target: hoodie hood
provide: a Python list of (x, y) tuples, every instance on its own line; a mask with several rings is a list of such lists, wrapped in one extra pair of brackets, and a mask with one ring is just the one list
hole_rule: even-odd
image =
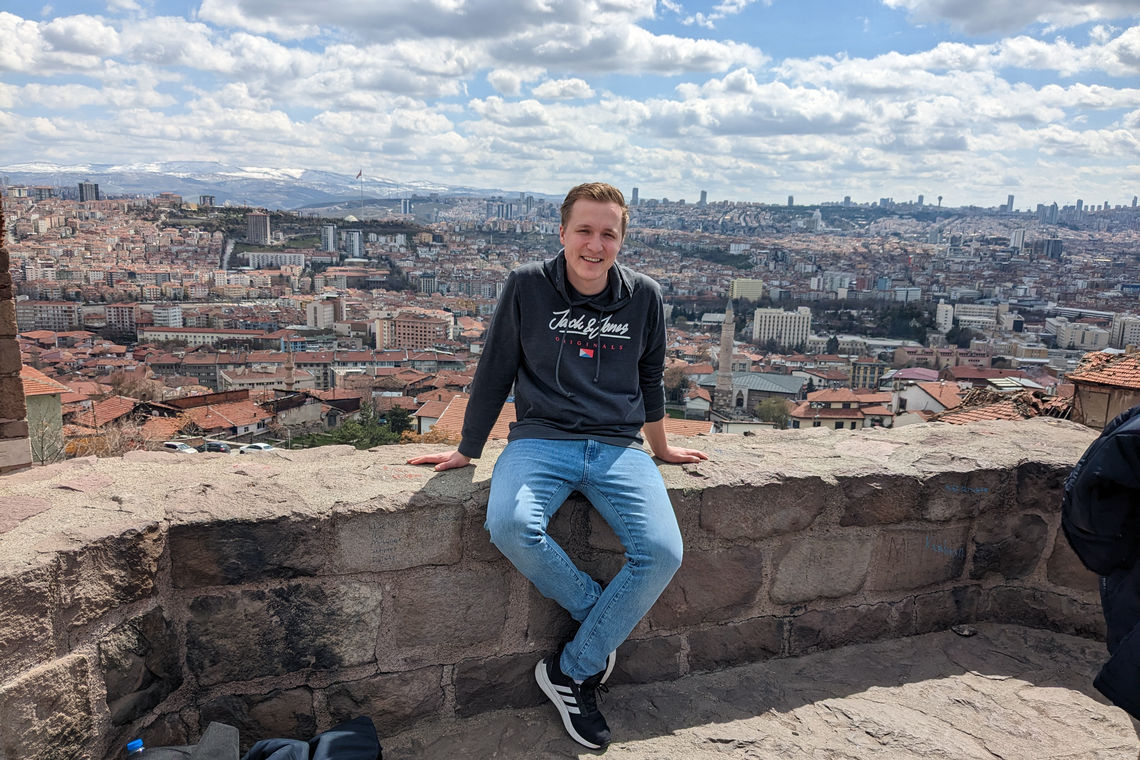
[(578, 294), (569, 283), (566, 273), (566, 264), (564, 250), (560, 250), (558, 256), (543, 263), (543, 269), (546, 276), (554, 286), (556, 290), (569, 305), (587, 307), (598, 311), (603, 314), (615, 311), (623, 307), (632, 299), (635, 286), (634, 280), (629, 270), (615, 262), (608, 272), (607, 287), (599, 293), (589, 296)]

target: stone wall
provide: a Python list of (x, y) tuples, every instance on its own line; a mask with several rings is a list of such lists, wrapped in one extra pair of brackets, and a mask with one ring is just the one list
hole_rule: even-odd
[(21, 358), (16, 336), (18, 332), (15, 308), (15, 291), (10, 271), (10, 255), (7, 248), (7, 239), (2, 197), (0, 197), (0, 474), (31, 467), (32, 459), (22, 382), (20, 378)]
[[(273, 736), (307, 737), (344, 718), (369, 714), (384, 737), (431, 716), (462, 716), (542, 701), (530, 675), (535, 662), (572, 630), (569, 618), (530, 587), (491, 546), (481, 525), (495, 448), (477, 466), (440, 474), (402, 464), (417, 448), (328, 448), (252, 456), (133, 452), (122, 459), (76, 460), (6, 476), (0, 485), (0, 759), (116, 757), (128, 739), (141, 735), (151, 745), (191, 742), (212, 719), (239, 726), (245, 744)], [(1060, 535), (1058, 507), (1063, 478), (1096, 434), (1069, 422), (1043, 419), (1020, 423), (937, 424), (854, 431), (782, 431), (753, 437), (713, 436), (688, 442), (710, 451), (710, 462), (662, 468), (686, 541), (685, 562), (667, 592), (620, 650), (615, 681), (673, 679), (692, 672), (883, 638), (930, 632), (971, 620), (1011, 622), (1090, 637), (1104, 635), (1094, 577), (1080, 566)], [(612, 573), (622, 560), (616, 538), (580, 500), (572, 499), (553, 525), (570, 552), (600, 577)]]

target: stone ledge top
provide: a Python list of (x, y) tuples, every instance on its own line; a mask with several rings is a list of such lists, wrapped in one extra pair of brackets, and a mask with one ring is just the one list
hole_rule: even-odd
[[(153, 526), (222, 521), (264, 521), (276, 518), (319, 519), (337, 513), (414, 509), (441, 504), (464, 505), (485, 489), (502, 444), (492, 443), (474, 467), (443, 473), (404, 464), (407, 457), (441, 448), (437, 446), (385, 446), (362, 452), (345, 445), (250, 455), (200, 454), (192, 456), (163, 452), (133, 452), (121, 458), (83, 458), (0, 477), (0, 570), (34, 566), (49, 556), (106, 537)], [(1071, 467), (1096, 436), (1098, 431), (1067, 421), (1041, 418), (1021, 422), (997, 421), (958, 426), (935, 422), (890, 429), (772, 431), (754, 436), (718, 435), (688, 439), (685, 444), (708, 451), (710, 461), (690, 465), (661, 467), (668, 487), (675, 491), (699, 491), (719, 486), (760, 485), (787, 479), (857, 477), (881, 475), (924, 477), (940, 473), (1012, 468), (1027, 460)]]

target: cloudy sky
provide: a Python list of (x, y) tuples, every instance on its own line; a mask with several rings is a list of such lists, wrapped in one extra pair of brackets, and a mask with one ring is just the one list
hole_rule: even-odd
[(1019, 209), (1047, 202), (1128, 203), (1140, 189), (1140, 0), (547, 0), (202, 0), (196, 3), (137, 0), (38, 3), (8, 0), (0, 22), (0, 168), (39, 160), (62, 164), (218, 161), (237, 166), (332, 170), (342, 173), (560, 194), (577, 181), (601, 178), (650, 197), (719, 199), (811, 203), (852, 197), (855, 201), (944, 197), (944, 205), (999, 205), (1011, 192)]

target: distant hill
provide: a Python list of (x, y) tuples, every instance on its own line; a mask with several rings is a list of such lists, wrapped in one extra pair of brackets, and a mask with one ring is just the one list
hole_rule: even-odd
[[(215, 162), (168, 162), (120, 165), (113, 164), (59, 165), (42, 162), (31, 162), (0, 167), (0, 176), (6, 177), (10, 185), (49, 185), (75, 188), (79, 182), (89, 181), (99, 184), (101, 193), (108, 195), (156, 195), (163, 192), (180, 194), (188, 202), (196, 202), (199, 195), (214, 195), (216, 205), (244, 205), (287, 210), (360, 201), (361, 183), (354, 175), (304, 169), (235, 167)], [(364, 176), (363, 193), (368, 198), (397, 198), (430, 193), (484, 197), (517, 195), (518, 191), (483, 189), (417, 181), (397, 182), (391, 179)]]

